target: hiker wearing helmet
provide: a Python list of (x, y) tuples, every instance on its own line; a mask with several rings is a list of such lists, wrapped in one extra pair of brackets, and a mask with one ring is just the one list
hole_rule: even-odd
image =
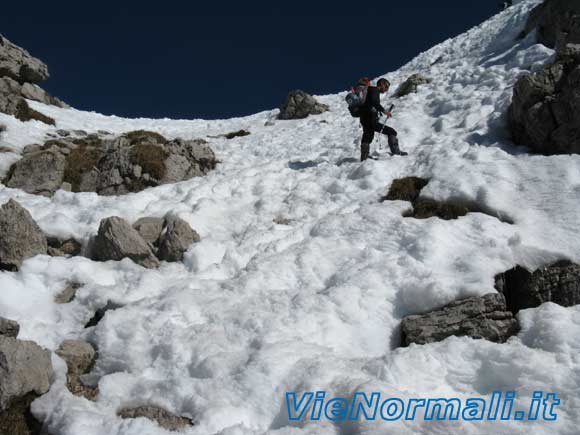
[(384, 114), (388, 119), (393, 115), (383, 107), (380, 102), (380, 94), (385, 93), (389, 90), (390, 84), (387, 79), (382, 78), (377, 81), (377, 86), (369, 86), (367, 92), (366, 99), (360, 109), (360, 122), (363, 128), (363, 136), (361, 142), (361, 162), (369, 158), (370, 145), (374, 138), (375, 132), (385, 134), (388, 138), (388, 142), (390, 150), (393, 155), (399, 155), (404, 156), (408, 154), (400, 150), (396, 130), (379, 122), (379, 115)]

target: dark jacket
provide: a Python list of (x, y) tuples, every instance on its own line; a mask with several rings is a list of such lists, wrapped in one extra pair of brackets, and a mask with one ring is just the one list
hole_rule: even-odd
[(377, 87), (373, 86), (369, 86), (367, 92), (367, 96), (364, 104), (361, 111), (361, 116), (368, 117), (375, 116), (379, 113), (385, 112), (384, 108), (380, 102), (380, 92)]

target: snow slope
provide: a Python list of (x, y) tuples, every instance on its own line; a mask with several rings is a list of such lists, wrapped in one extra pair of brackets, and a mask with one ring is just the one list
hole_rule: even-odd
[[(329, 113), (295, 121), (274, 121), (277, 110), (242, 118), (216, 121), (127, 119), (30, 103), (36, 109), (56, 119), (59, 128), (119, 133), (139, 129), (155, 130), (168, 137), (198, 138), (246, 128), (253, 134), (233, 140), (211, 140), (222, 164), (208, 176), (117, 198), (59, 192), (51, 199), (0, 186), (0, 203), (17, 198), (48, 234), (88, 239), (103, 217), (118, 215), (132, 221), (140, 217), (173, 213), (188, 221), (203, 239), (190, 249), (183, 264), (164, 264), (157, 270), (146, 270), (129, 261), (98, 263), (79, 257), (67, 259), (40, 256), (27, 260), (19, 273), (0, 273), (0, 315), (22, 322), (21, 338), (32, 339), (54, 351), (63, 339), (81, 337), (98, 344), (99, 356), (92, 380), (99, 383), (100, 395), (95, 403), (71, 395), (64, 386), (65, 364), (55, 356), (58, 377), (48, 394), (35, 402), (33, 410), (55, 434), (165, 434), (164, 430), (146, 419), (122, 420), (114, 414), (120, 407), (153, 403), (197, 421), (187, 434), (374, 434), (378, 433), (463, 434), (575, 434), (580, 423), (580, 307), (565, 308), (550, 304), (519, 313), (523, 331), (504, 345), (453, 337), (437, 344), (397, 349), (401, 317), (433, 309), (456, 299), (493, 292), (493, 276), (518, 264), (535, 267), (564, 258), (580, 262), (580, 156), (533, 156), (510, 143), (506, 115), (514, 83), (519, 75), (539, 68), (552, 58), (552, 51), (533, 42), (533, 38), (516, 40), (535, 1), (522, 1), (467, 33), (438, 45), (388, 76), (394, 88), (412, 73), (422, 72), (435, 80), (415, 94), (398, 100), (391, 125), (399, 131), (402, 148), (411, 155), (357, 163), (361, 129), (344, 108), (344, 94), (318, 97), (332, 108)], [(557, 422), (351, 422), (343, 424), (287, 421), (284, 392), (320, 390), (349, 397), (356, 391), (379, 391), (388, 397), (458, 397), (489, 396), (493, 390), (516, 389), (525, 407), (533, 390), (557, 392), (562, 401)], [(378, 202), (393, 180), (410, 174), (432, 179), (423, 194), (439, 199), (458, 199), (479, 204), (489, 214), (473, 213), (454, 221), (403, 219), (408, 202)], [(52, 128), (36, 122), (22, 123), (0, 114), (8, 129), (3, 138), (17, 153), (24, 145), (40, 141)], [(69, 305), (56, 305), (51, 301), (69, 280), (87, 283)], [(108, 299), (124, 307), (108, 313), (97, 327), (85, 331), (82, 326)], [(4, 173), (17, 154), (4, 156), (0, 168)], [(288, 226), (273, 223), (276, 217), (291, 219)]]

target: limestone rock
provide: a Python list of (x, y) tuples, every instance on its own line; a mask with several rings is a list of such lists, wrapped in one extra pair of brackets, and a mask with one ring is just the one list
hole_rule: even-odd
[(468, 336), (474, 338), (481, 338), (496, 342), (504, 342), (518, 331), (518, 324), (512, 313), (507, 311), (505, 299), (502, 294), (494, 293), (480, 297), (476, 297), (454, 302), (436, 311), (421, 315), (413, 315), (404, 318), (401, 323), (402, 335), (402, 345), (407, 346), (412, 343), (423, 344), (440, 341), (451, 336)]
[(60, 153), (50, 150), (26, 154), (13, 165), (7, 178), (6, 186), (14, 188), (19, 188), (28, 193), (34, 194), (51, 195), (61, 186), (63, 182), (66, 164), (66, 158)]
[(21, 83), (29, 82), (32, 83), (38, 83), (46, 80), (49, 76), (47, 66), (38, 59), (33, 57), (25, 50), (12, 43), (0, 34), (0, 76), (7, 76)]
[(173, 217), (166, 219), (166, 228), (160, 239), (158, 254), (159, 259), (170, 262), (175, 262), (183, 260), (183, 255), (189, 248), (192, 244), (200, 241), (200, 237), (197, 232), (192, 229), (188, 223), (181, 219)]
[(537, 152), (547, 155), (557, 154), (580, 153), (580, 45), (569, 44), (561, 49), (554, 64), (546, 66), (543, 70), (520, 78), (515, 85), (510, 113), (510, 126), (515, 143), (528, 146)]
[(47, 250), (47, 243), (45, 235), (40, 229), (27, 210), (21, 207), (19, 203), (11, 199), (0, 207), (0, 270), (17, 270), (25, 259), (38, 255), (46, 254)]
[(114, 260), (119, 261), (124, 258), (130, 258), (136, 263), (148, 268), (159, 267), (159, 262), (146, 242), (130, 224), (120, 217), (111, 217), (102, 220), (92, 248), (93, 259), (100, 261)]
[(279, 119), (287, 120), (292, 119), (302, 119), (307, 117), (310, 115), (320, 114), (329, 110), (328, 106), (320, 103), (313, 97), (304, 91), (298, 90), (294, 90), (289, 93), (284, 103), (280, 108), (280, 113), (278, 116)]
[(576, 0), (546, 0), (535, 8), (530, 14), (523, 34), (527, 34), (537, 29), (538, 41), (551, 48), (557, 48), (569, 43), (580, 43), (580, 3)]
[(23, 341), (13, 338), (0, 336), (0, 389), (0, 410), (6, 410), (14, 400), (21, 398), (30, 393), (41, 395), (48, 391), (52, 375), (52, 365), (49, 351), (30, 341)]
[(514, 314), (523, 309), (536, 307), (545, 302), (552, 302), (567, 307), (580, 304), (580, 265), (566, 261), (562, 261), (531, 272), (522, 267), (518, 266), (497, 276), (496, 277), (496, 288), (505, 295), (508, 309)]
[(66, 363), (68, 368), (68, 372), (76, 375), (84, 374), (90, 371), (94, 363), (96, 356), (95, 350), (91, 344), (80, 340), (65, 340), (56, 351), (56, 354), (62, 358)]
[(149, 217), (139, 218), (133, 225), (133, 228), (137, 230), (137, 231), (146, 242), (152, 245), (157, 246), (162, 232), (164, 227), (164, 218)]

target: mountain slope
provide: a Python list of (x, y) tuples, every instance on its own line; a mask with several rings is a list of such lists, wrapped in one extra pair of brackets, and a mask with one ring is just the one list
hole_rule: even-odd
[[(214, 121), (132, 120), (30, 103), (33, 108), (55, 119), (59, 128), (119, 132), (141, 129), (157, 131), (168, 137), (198, 138), (246, 128), (253, 134), (233, 140), (212, 140), (212, 145), (223, 164), (207, 176), (118, 198), (61, 192), (47, 199), (0, 186), (0, 203), (16, 197), (48, 234), (88, 240), (102, 218), (115, 215), (130, 219), (173, 212), (189, 222), (203, 238), (186, 255), (184, 264), (163, 264), (159, 270), (145, 270), (129, 261), (97, 263), (84, 258), (36, 257), (25, 262), (20, 272), (0, 274), (0, 312), (22, 323), (21, 335), (53, 350), (66, 338), (83, 337), (97, 344), (100, 353), (94, 372), (101, 390), (96, 404), (71, 395), (64, 386), (65, 366), (55, 358), (59, 378), (47, 395), (36, 401), (33, 410), (48, 423), (51, 432), (61, 434), (166, 433), (149, 421), (117, 419), (115, 412), (123, 406), (152, 402), (181, 415), (190, 415), (198, 423), (187, 434), (309, 433), (363, 434), (386, 433), (503, 433), (573, 434), (580, 421), (578, 413), (580, 310), (548, 304), (518, 314), (524, 329), (504, 345), (456, 337), (436, 344), (397, 349), (401, 317), (430, 310), (460, 298), (494, 292), (493, 276), (518, 264), (535, 268), (565, 257), (580, 263), (580, 235), (577, 230), (580, 198), (580, 156), (534, 156), (510, 144), (506, 114), (517, 75), (537, 69), (550, 60), (553, 51), (534, 43), (533, 37), (516, 40), (535, 1), (522, 1), (467, 33), (435, 47), (388, 76), (394, 88), (412, 73), (421, 72), (434, 80), (416, 93), (397, 100), (393, 123), (409, 158), (387, 157), (362, 164), (356, 162), (361, 131), (344, 106), (344, 94), (319, 97), (331, 110), (323, 115), (269, 125), (276, 110), (238, 119)], [(323, 390), (348, 397), (356, 391), (379, 391), (389, 397), (473, 397), (510, 389), (517, 390), (523, 407), (534, 390), (557, 392), (562, 401), (557, 422), (350, 422), (346, 425), (305, 421), (296, 426), (287, 420), (284, 392)], [(453, 221), (402, 218), (410, 203), (378, 201), (393, 180), (409, 174), (431, 179), (423, 195), (475, 204), (488, 214), (474, 213)], [(17, 150), (40, 139), (53, 128), (0, 115), (8, 130), (3, 139)], [(85, 283), (72, 303), (58, 306), (51, 301), (70, 280)], [(86, 321), (109, 300), (123, 307), (109, 312), (94, 330), (82, 329)], [(273, 223), (277, 217), (289, 219), (289, 226)]]

